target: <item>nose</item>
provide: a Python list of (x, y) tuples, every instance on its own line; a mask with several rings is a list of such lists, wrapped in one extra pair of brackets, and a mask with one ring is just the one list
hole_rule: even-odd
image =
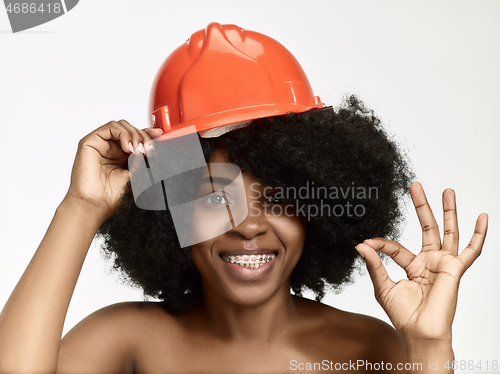
[(229, 235), (230, 234), (241, 236), (247, 239), (251, 239), (259, 235), (265, 234), (269, 230), (270, 226), (262, 209), (256, 209), (255, 204), (251, 209), (249, 206), (248, 214), (244, 220), (237, 226), (229, 231)]

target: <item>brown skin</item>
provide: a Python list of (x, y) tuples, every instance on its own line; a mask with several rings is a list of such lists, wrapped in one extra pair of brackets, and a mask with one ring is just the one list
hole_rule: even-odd
[[(84, 320), (65, 336), (61, 343), (58, 371), (65, 373), (123, 372), (127, 362), (135, 361), (137, 372), (144, 373), (278, 373), (290, 372), (290, 361), (296, 360), (303, 363), (327, 360), (340, 363), (365, 359), (371, 362), (391, 362), (395, 365), (400, 362), (407, 362), (407, 357), (403, 342), (394, 329), (383, 322), (370, 317), (345, 312), (305, 299), (292, 297), (290, 305), (294, 305), (295, 311), (279, 325), (283, 327), (264, 342), (259, 336), (269, 332), (255, 328), (247, 330), (255, 335), (246, 339), (221, 334), (219, 330), (208, 322), (206, 314), (201, 308), (179, 317), (170, 315), (153, 303), (129, 303), (110, 306), (95, 313)], [(263, 314), (260, 321), (266, 318)]]
[[(363, 358), (375, 362), (406, 362), (406, 352), (402, 340), (390, 326), (373, 318), (344, 312), (309, 300), (290, 295), (290, 274), (301, 256), (305, 238), (305, 222), (301, 217), (271, 214), (263, 210), (255, 212), (265, 198), (263, 188), (257, 192), (257, 182), (249, 173), (243, 173), (248, 209), (254, 209), (241, 224), (226, 233), (191, 247), (193, 260), (201, 274), (204, 287), (204, 297), (193, 311), (179, 316), (170, 315), (154, 303), (140, 304), (129, 303), (110, 307), (94, 314), (71, 331), (62, 341), (58, 367), (61, 372), (72, 372), (74, 367), (91, 372), (109, 363), (110, 372), (120, 368), (114, 365), (135, 361), (137, 371), (147, 373), (199, 373), (206, 372), (229, 373), (277, 373), (289, 371), (292, 359), (299, 363), (328, 361), (347, 362)], [(278, 255), (272, 272), (261, 279), (246, 282), (233, 277), (224, 270), (225, 265), (219, 253), (236, 248), (247, 250), (266, 248), (276, 250)], [(216, 163), (229, 162), (223, 154), (217, 153), (209, 160)], [(82, 357), (82, 344), (88, 356)], [(74, 359), (79, 356), (76, 367)], [(112, 354), (105, 354), (111, 348)]]
[[(262, 210), (259, 216), (249, 215), (240, 225), (217, 237), (191, 247), (193, 259), (201, 274), (205, 292), (195, 310), (180, 316), (171, 315), (154, 303), (125, 303), (110, 306), (94, 313), (82, 321), (60, 340), (66, 312), (89, 245), (97, 230), (113, 212), (129, 174), (124, 169), (129, 153), (129, 142), (137, 149), (162, 133), (154, 129), (138, 130), (123, 120), (102, 126), (80, 141), (68, 193), (59, 207), (37, 251), (0, 315), (0, 373), (112, 373), (129, 372), (134, 365), (139, 373), (181, 373), (278, 373), (291, 371), (292, 363), (317, 363), (326, 360), (338, 363), (361, 360), (373, 363), (411, 363), (454, 359), (451, 344), (451, 325), (455, 309), (459, 279), (481, 252), (487, 228), (487, 215), (481, 215), (477, 221), (475, 233), (468, 247), (458, 255), (458, 230), (453, 192), (447, 189), (443, 196), (445, 215), (445, 235), (442, 245), (433, 215), (420, 184), (414, 184), (410, 190), (423, 230), (423, 250), (417, 257), (398, 243), (378, 238), (359, 244), (357, 248), (364, 258), (373, 281), (377, 298), (400, 333), (383, 322), (370, 317), (345, 312), (311, 301), (289, 295), (289, 277), (301, 254), (305, 236), (304, 223), (299, 217), (276, 216)], [(246, 282), (236, 279), (223, 270), (220, 253), (233, 248), (251, 250), (257, 247), (277, 250), (275, 269), (263, 278)], [(387, 253), (406, 270), (409, 279), (394, 283), (388, 277), (374, 249)], [(251, 174), (243, 174), (248, 204), (262, 208), (262, 200), (248, 186), (255, 181)], [(215, 155), (214, 160), (225, 161), (223, 155)]]

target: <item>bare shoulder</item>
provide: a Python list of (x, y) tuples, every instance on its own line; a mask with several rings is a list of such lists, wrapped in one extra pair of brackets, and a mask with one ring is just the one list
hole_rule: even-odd
[(304, 307), (302, 312), (310, 322), (303, 326), (310, 331), (314, 331), (314, 345), (329, 347), (335, 357), (342, 360), (366, 360), (373, 363), (382, 361), (386, 362), (403, 363), (407, 360), (406, 348), (400, 335), (392, 326), (381, 320), (369, 316), (340, 310), (321, 303), (309, 300), (301, 299)]
[(140, 302), (126, 302), (108, 306), (96, 311), (84, 319), (65, 335), (61, 342), (58, 366), (58, 372), (69, 373), (99, 372), (103, 373), (122, 372), (127, 372), (133, 369), (137, 349), (137, 345), (152, 326), (152, 321), (162, 320), (162, 326), (175, 326), (175, 319), (156, 303)]

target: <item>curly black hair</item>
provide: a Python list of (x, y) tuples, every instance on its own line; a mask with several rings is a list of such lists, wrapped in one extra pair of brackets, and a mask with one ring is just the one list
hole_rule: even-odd
[[(379, 237), (397, 238), (403, 214), (401, 199), (407, 192), (414, 176), (406, 155), (382, 127), (379, 119), (355, 95), (345, 99), (340, 107), (284, 115), (253, 120), (249, 126), (231, 131), (217, 138), (199, 138), (207, 163), (214, 152), (222, 150), (231, 163), (240, 167), (243, 172), (250, 171), (262, 184), (285, 190), (291, 187), (297, 190), (302, 187), (326, 187), (328, 192), (302, 198), (298, 196), (287, 196), (287, 201), (296, 205), (300, 212), (307, 212), (306, 237), (302, 255), (291, 275), (291, 288), (294, 294), (301, 295), (305, 289), (313, 290), (319, 302), (328, 288), (339, 288), (350, 281), (358, 254), (353, 246), (367, 238)], [(161, 211), (143, 210), (136, 206), (129, 183), (114, 216), (107, 220), (96, 233), (104, 239), (102, 247), (106, 256), (114, 260), (114, 268), (123, 272), (127, 281), (142, 288), (145, 295), (159, 298), (166, 309), (173, 313), (180, 313), (191, 308), (203, 291), (201, 277), (192, 260), (189, 249), (180, 247), (169, 209)], [(323, 214), (311, 215), (310, 206), (323, 206)]]

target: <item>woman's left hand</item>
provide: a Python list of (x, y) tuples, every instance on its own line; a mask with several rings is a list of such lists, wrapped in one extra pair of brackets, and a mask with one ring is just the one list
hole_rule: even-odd
[[(460, 254), (458, 253), (459, 239), (455, 195), (454, 190), (448, 189), (443, 192), (444, 232), (442, 243), (437, 224), (420, 183), (414, 183), (409, 189), (422, 229), (422, 250), (417, 256), (397, 242), (382, 238), (369, 239), (356, 246), (359, 253), (363, 256), (373, 283), (377, 300), (386, 312), (394, 326), (407, 341), (420, 341), (420, 340), (451, 343), (451, 329), (456, 307), (460, 278), (481, 253), (487, 230), (488, 214), (481, 214), (476, 221), (475, 231), (469, 244)], [(405, 270), (408, 278), (395, 283), (389, 277), (375, 249), (389, 256)]]

